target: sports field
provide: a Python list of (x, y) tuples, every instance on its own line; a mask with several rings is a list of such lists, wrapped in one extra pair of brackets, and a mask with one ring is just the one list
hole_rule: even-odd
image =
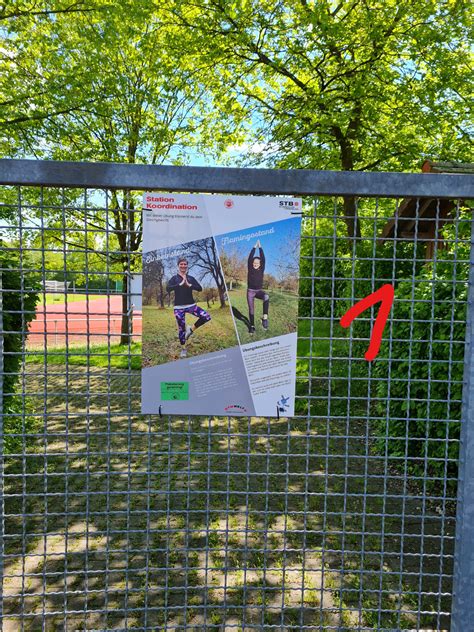
[(86, 301), (88, 297), (89, 301), (90, 301), (102, 298), (104, 296), (99, 294), (95, 295), (89, 294), (89, 295), (78, 293), (69, 292), (66, 294), (59, 292), (48, 292), (44, 294), (40, 294), (40, 300), (39, 305), (42, 305), (44, 302), (46, 305), (53, 304), (57, 304), (77, 302)]
[[(30, 323), (28, 339), (28, 348), (40, 348), (44, 346), (52, 347), (70, 345), (88, 345), (102, 344), (108, 340), (112, 343), (117, 343), (120, 339), (122, 299), (121, 295), (105, 296), (98, 298), (94, 298), (82, 296), (84, 300), (70, 301), (68, 294), (68, 303), (40, 303), (36, 310), (36, 318)], [(135, 339), (139, 339), (141, 332), (141, 312), (137, 310), (133, 314), (133, 335)]]

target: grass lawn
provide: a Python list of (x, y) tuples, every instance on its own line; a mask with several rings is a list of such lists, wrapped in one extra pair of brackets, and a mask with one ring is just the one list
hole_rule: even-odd
[[(270, 297), (269, 312), (269, 330), (264, 330), (261, 323), (261, 319), (263, 311), (263, 301), (255, 298), (255, 326), (256, 330), (254, 334), (249, 334), (247, 325), (236, 318), (236, 324), (241, 344), (252, 342), (290, 333), (296, 331), (297, 326), (298, 300), (297, 296), (286, 293), (276, 290), (267, 290)], [(229, 300), (232, 308), (236, 309), (244, 316), (248, 318), (247, 292), (245, 288), (240, 288), (228, 292)]]
[[(20, 455), (5, 455), (5, 566), (4, 570), (5, 632), (40, 630), (46, 613), (45, 629), (205, 629), (209, 628), (306, 629), (448, 629), (447, 617), (436, 612), (450, 610), (454, 518), (439, 515), (402, 477), (390, 458), (373, 452), (370, 407), (370, 366), (336, 322), (299, 320), (297, 411), (312, 416), (292, 419), (174, 417), (140, 416), (140, 348), (131, 344), (131, 372), (125, 347), (111, 345), (110, 367), (107, 346), (49, 351), (45, 370), (43, 353), (29, 354), (25, 368), (25, 401), (41, 426), (24, 438)], [(214, 323), (225, 313), (217, 307)], [(31, 616), (20, 621), (20, 608)], [(125, 624), (123, 609), (126, 603), (129, 613)], [(61, 614), (65, 604), (72, 614)]]
[[(137, 370), (141, 368), (141, 343), (134, 342), (129, 345), (112, 344), (110, 345), (71, 346), (67, 349), (64, 347), (48, 348), (46, 361), (48, 365), (66, 365), (98, 367), (124, 369), (128, 369)], [(45, 364), (45, 355), (44, 350), (33, 350), (28, 352), (25, 359), (27, 364)]]
[[(264, 419), (143, 416), (134, 412), (140, 409), (140, 371), (90, 366), (38, 365), (32, 362), (25, 367), (25, 397), (44, 426), (24, 441), (22, 456), (5, 455), (5, 505), (4, 628), (5, 632), (68, 629), (205, 629), (212, 626), (263, 629), (319, 629), (325, 625), (338, 630), (448, 628), (445, 616), (437, 621), (436, 609), (450, 610), (449, 584), (443, 578), (440, 597), (440, 563), (445, 574), (451, 571), (452, 540), (440, 540), (441, 530), (452, 528), (426, 507), (422, 516), (421, 499), (413, 494), (403, 498), (400, 477), (385, 469), (384, 459), (368, 459), (368, 421), (354, 415), (343, 421), (336, 418), (347, 406), (334, 400), (334, 419), (327, 416), (327, 390), (315, 392), (326, 396), (326, 401), (314, 401), (314, 418)], [(421, 567), (423, 572), (422, 594), (418, 597)], [(29, 617), (19, 621), (21, 608)], [(317, 359), (313, 366), (322, 379)], [(418, 622), (416, 611), (425, 611)]]
[[(176, 320), (173, 313), (173, 308), (160, 309), (155, 306), (143, 306), (142, 314), (143, 322), (142, 342), (143, 346), (143, 367), (155, 366), (178, 359), (181, 348), (179, 341)], [(199, 304), (211, 314), (211, 320), (196, 331), (187, 343), (188, 356), (193, 356), (217, 351), (236, 346), (238, 343), (229, 307), (221, 309), (217, 302), (208, 309), (205, 303)], [(186, 315), (186, 324), (192, 324), (197, 319)]]
[(67, 295), (63, 293), (48, 293), (44, 294), (40, 293), (40, 298), (38, 304), (39, 308), (44, 305), (55, 304), (61, 304), (66, 302), (66, 296), (67, 296), (67, 303), (85, 301), (89, 298), (89, 301), (102, 298), (107, 295), (90, 295), (68, 292)]

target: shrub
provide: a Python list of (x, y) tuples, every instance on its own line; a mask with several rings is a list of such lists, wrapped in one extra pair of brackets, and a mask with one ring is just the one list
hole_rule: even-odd
[(459, 264), (448, 254), (435, 265), (425, 265), (417, 278), (415, 286), (411, 280), (397, 284), (392, 327), (392, 349), (389, 355), (388, 341), (384, 342), (374, 368), (374, 376), (380, 378), (376, 386), (378, 416), (387, 416), (387, 421), (380, 421), (377, 429), (379, 450), (388, 450), (388, 455), (408, 457), (408, 471), (417, 476), (426, 476), (444, 479), (445, 475), (456, 478), (461, 408), (468, 269), (468, 263)]
[[(14, 436), (19, 433), (31, 431), (33, 427), (32, 418), (26, 415), (21, 396), (17, 393), (22, 357), (23, 341), (27, 334), (28, 324), (35, 318), (35, 308), (39, 297), (38, 292), (39, 286), (36, 279), (23, 275), (23, 286), (18, 257), (4, 251), (0, 256), (0, 263), (2, 272), (3, 328), (3, 348), (4, 370), (3, 381), (3, 399), (2, 403), (4, 418), (5, 450), (8, 453), (16, 450), (21, 443), (21, 438)], [(25, 260), (22, 260), (23, 268), (25, 268)]]
[[(300, 315), (337, 319), (354, 303), (386, 283), (395, 283), (395, 303), (378, 358), (372, 365), (372, 377), (378, 378), (373, 394), (375, 401), (373, 407), (374, 417), (381, 418), (374, 427), (376, 439), (375, 449), (380, 453), (408, 459), (407, 466), (411, 475), (436, 479), (457, 478), (457, 461), (461, 408), (470, 229), (469, 217), (462, 215), (458, 221), (442, 228), (443, 237), (448, 239), (449, 250), (438, 250), (435, 263), (425, 262), (424, 244), (405, 241), (390, 242), (380, 245), (369, 237), (349, 248), (347, 239), (341, 234), (334, 235), (334, 222), (318, 220), (315, 234), (330, 237), (316, 240), (313, 260), (313, 240), (307, 239), (302, 241), (302, 276), (315, 276), (314, 281), (302, 279)], [(372, 324), (369, 311), (354, 321), (351, 327), (353, 357), (362, 358), (368, 346)], [(369, 377), (368, 364), (357, 363), (358, 377)], [(310, 296), (326, 298), (328, 300), (315, 300), (312, 312)], [(368, 383), (359, 380), (360, 393)], [(392, 334), (391, 349), (388, 339), (389, 326)], [(436, 484), (429, 479), (426, 484), (433, 489)], [(309, 225), (304, 233), (311, 236)]]

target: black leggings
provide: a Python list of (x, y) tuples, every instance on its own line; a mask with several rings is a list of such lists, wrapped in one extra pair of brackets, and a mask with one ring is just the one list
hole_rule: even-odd
[(263, 290), (247, 289), (247, 298), (249, 313), (249, 318), (252, 325), (254, 324), (254, 318), (255, 308), (254, 303), (255, 297), (263, 301), (263, 314), (268, 316), (269, 306), (269, 295)]

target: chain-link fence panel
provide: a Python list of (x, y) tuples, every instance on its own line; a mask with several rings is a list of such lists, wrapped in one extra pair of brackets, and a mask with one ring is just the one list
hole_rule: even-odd
[[(328, 194), (304, 198), (300, 276), (296, 414), (291, 418), (226, 418), (149, 416), (140, 414), (141, 318), (134, 282), (141, 277), (141, 193), (129, 190), (89, 188), (50, 186), (5, 186), (1, 187), (3, 344), (3, 630), (268, 630), (445, 630), (450, 628), (461, 417), (466, 358), (466, 326), (471, 255), (471, 217), (464, 198), (413, 196), (409, 188), (372, 197)], [(338, 322), (348, 308), (386, 283), (395, 286), (395, 299), (378, 357), (370, 363), (364, 358), (379, 305), (374, 305), (344, 330)]]

